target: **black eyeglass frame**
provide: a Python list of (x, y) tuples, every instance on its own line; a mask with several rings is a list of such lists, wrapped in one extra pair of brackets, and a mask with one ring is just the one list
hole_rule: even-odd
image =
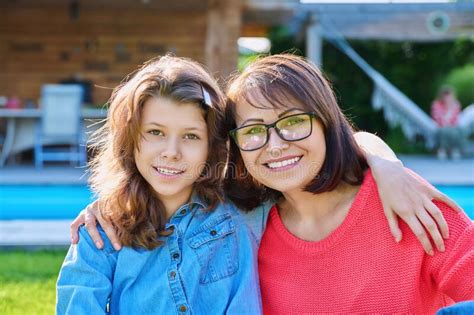
[[(247, 152), (259, 150), (267, 144), (269, 140), (269, 132), (270, 128), (274, 128), (277, 134), (281, 139), (285, 141), (292, 142), (299, 141), (308, 138), (312, 133), (313, 126), (312, 119), (317, 117), (316, 112), (305, 112), (286, 116), (283, 117), (270, 124), (258, 123), (243, 126), (230, 130), (229, 134), (234, 141), (234, 142), (241, 151), (245, 151)], [(302, 115), (308, 115), (311, 121), (309, 134), (304, 137), (296, 139), (288, 140), (284, 138), (279, 129), (276, 125), (281, 121), (295, 116), (299, 116)], [(265, 126), (266, 130), (266, 139), (264, 143), (260, 146), (256, 148), (250, 149), (245, 149), (241, 148), (238, 142), (237, 138), (237, 134), (238, 130), (245, 128), (251, 127), (252, 126)]]

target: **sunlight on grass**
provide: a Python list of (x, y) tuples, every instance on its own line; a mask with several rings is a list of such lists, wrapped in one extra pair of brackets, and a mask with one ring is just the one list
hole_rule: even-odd
[(55, 314), (55, 286), (58, 273), (67, 250), (55, 250), (53, 251), (0, 251), (0, 314), (4, 315), (19, 314)]

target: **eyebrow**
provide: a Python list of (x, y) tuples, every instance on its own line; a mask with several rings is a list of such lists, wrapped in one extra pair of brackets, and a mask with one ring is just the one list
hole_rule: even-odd
[(302, 110), (299, 108), (294, 107), (296, 108), (292, 108), (285, 111), (279, 114), (278, 117), (279, 118), (283, 117), (285, 115), (290, 112), (297, 110)]
[[(239, 126), (241, 127), (245, 125), (246, 123), (251, 122), (264, 122), (264, 120), (260, 118), (251, 118), (246, 120)], [(278, 115), (278, 118), (280, 118), (287, 114), (288, 113), (297, 110), (302, 110), (299, 108), (294, 107), (296, 108), (291, 108), (287, 110), (284, 111)]]
[(263, 119), (251, 118), (249, 119), (248, 119), (241, 123), (243, 124), (239, 125), (242, 127), (243, 126), (249, 122), (262, 122), (263, 124), (264, 120)]
[[(147, 127), (154, 126), (156, 126), (162, 128), (168, 128), (164, 125), (161, 125), (161, 124), (154, 122), (150, 122), (143, 125)], [(184, 130), (189, 131), (204, 131), (204, 129), (199, 127), (187, 127), (189, 128), (184, 128)]]

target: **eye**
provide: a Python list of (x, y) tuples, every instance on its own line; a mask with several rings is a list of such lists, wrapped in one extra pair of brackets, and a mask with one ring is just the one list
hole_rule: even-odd
[(296, 117), (291, 117), (284, 121), (283, 124), (284, 127), (291, 126), (299, 125), (300, 124), (304, 122), (305, 120), (304, 118), (299, 116), (294, 116)]
[(191, 134), (187, 134), (183, 137), (186, 139), (191, 140), (200, 140), (200, 137), (198, 135), (190, 133)]
[(154, 130), (150, 130), (146, 133), (156, 136), (162, 136), (164, 135), (162, 131), (157, 129), (152, 129)]
[(247, 135), (253, 135), (265, 133), (266, 131), (264, 126), (254, 126), (244, 130), (244, 134)]

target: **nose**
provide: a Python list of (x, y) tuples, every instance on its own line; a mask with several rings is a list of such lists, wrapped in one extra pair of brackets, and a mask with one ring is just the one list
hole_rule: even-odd
[(277, 158), (281, 155), (281, 151), (287, 149), (289, 146), (287, 142), (285, 140), (281, 139), (274, 128), (272, 128), (268, 131), (269, 133), (269, 138), (266, 150), (273, 158)]
[(160, 156), (164, 159), (174, 160), (178, 160), (181, 159), (181, 152), (180, 148), (179, 139), (177, 138), (169, 138), (169, 140), (164, 144), (165, 146), (162, 151)]

